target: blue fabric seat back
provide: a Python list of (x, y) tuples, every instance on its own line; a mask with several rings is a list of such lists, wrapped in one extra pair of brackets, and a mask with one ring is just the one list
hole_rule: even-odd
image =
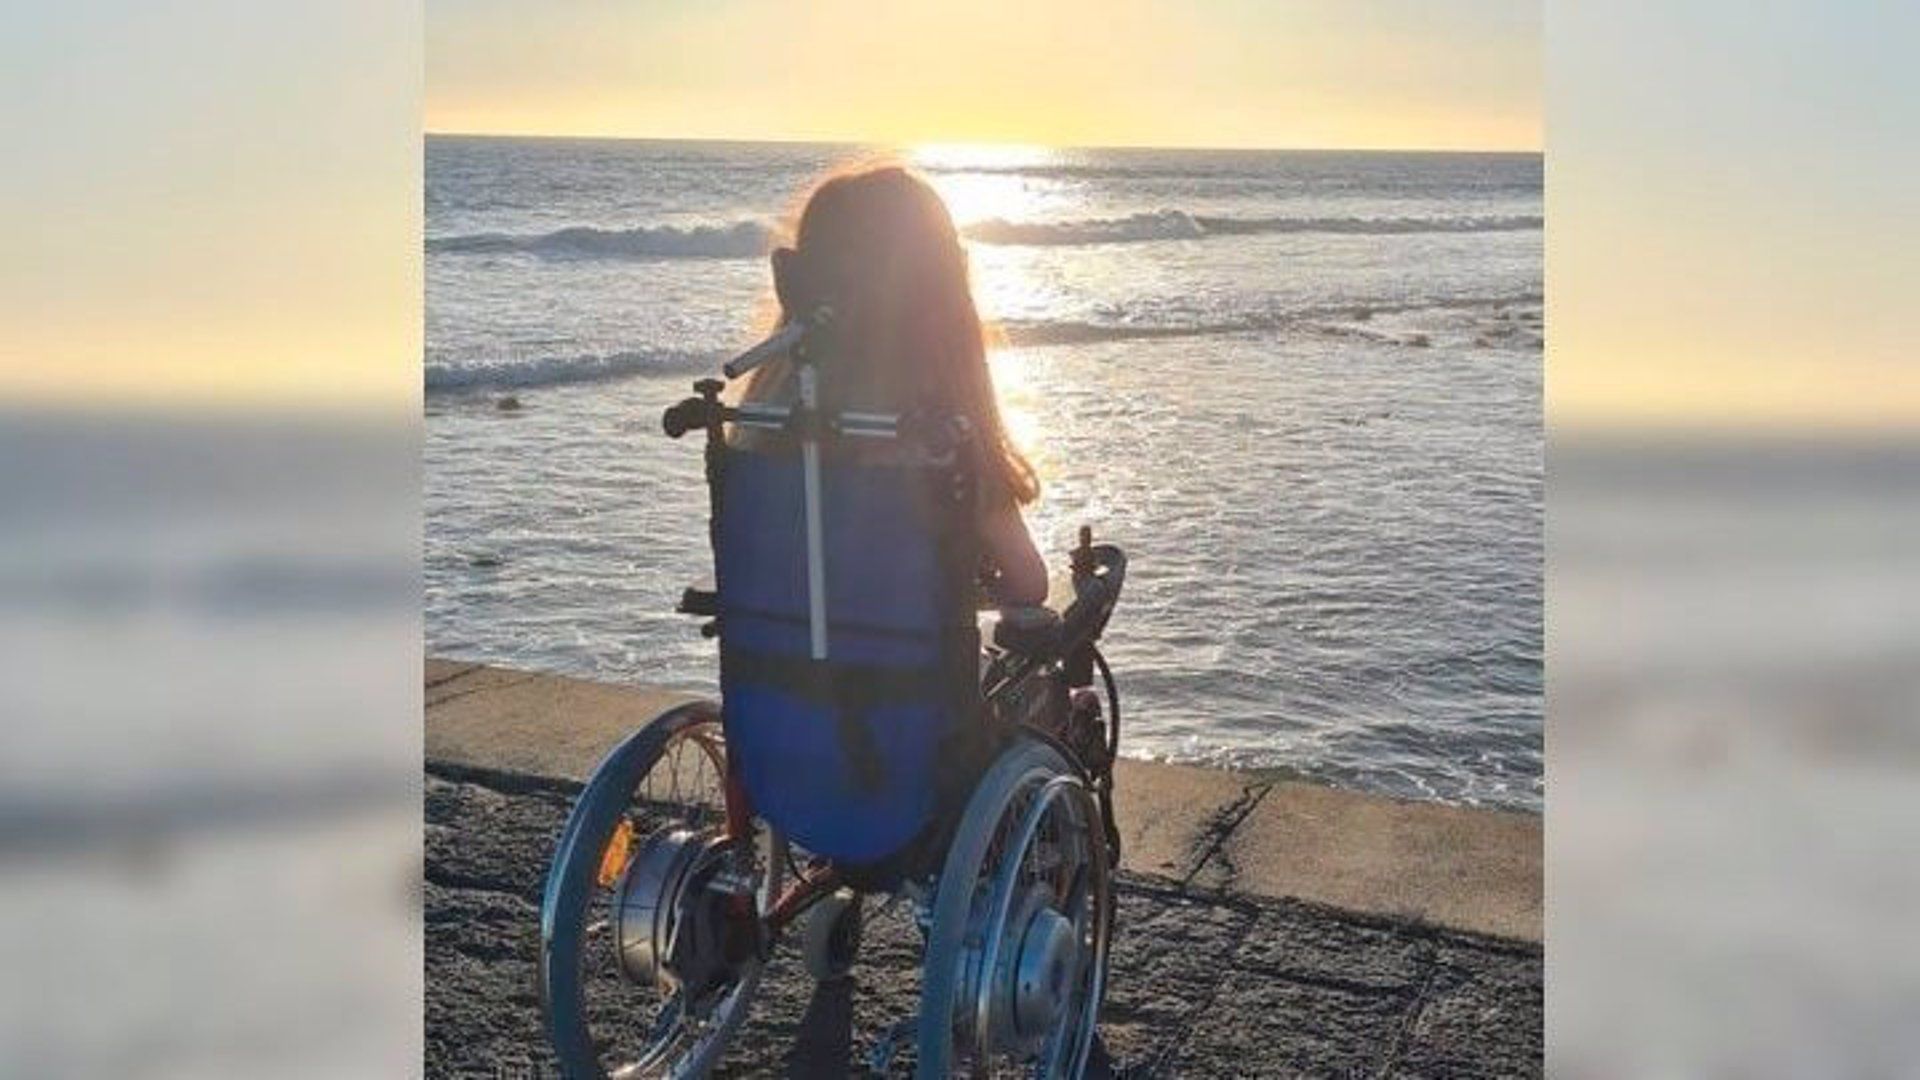
[(970, 597), (975, 555), (971, 516), (958, 513), (951, 473), (935, 468), (825, 460), (822, 467), (822, 516), (829, 660), (811, 662), (803, 480), (796, 453), (725, 451), (715, 548), (722, 651), (723, 719), (731, 757), (757, 812), (807, 850), (852, 864), (873, 863), (900, 852), (934, 820), (954, 757), (952, 740), (974, 729), (978, 640)]

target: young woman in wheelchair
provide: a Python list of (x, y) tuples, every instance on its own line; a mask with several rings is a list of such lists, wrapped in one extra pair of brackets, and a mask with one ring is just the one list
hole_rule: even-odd
[[(807, 969), (820, 979), (845, 974), (859, 940), (862, 893), (905, 898), (924, 937), (921, 1011), (873, 1047), (880, 1067), (906, 1041), (919, 1076), (1011, 1071), (1042, 1076), (1079, 1076), (1089, 1059), (1104, 985), (1118, 847), (1109, 801), (1120, 714), (1113, 679), (1096, 645), (1124, 582), (1125, 556), (1083, 534), (1071, 557), (1075, 598), (1063, 615), (1045, 609), (1048, 573), (1019, 509), (1038, 496), (1037, 478), (1002, 426), (959, 236), (935, 191), (907, 170), (883, 166), (834, 176), (814, 189), (772, 268), (782, 319), (767, 342), (725, 366), (734, 386), (709, 378), (664, 417), (669, 435), (705, 432), (716, 590), (688, 590), (680, 610), (712, 618), (704, 632), (719, 639), (722, 703), (696, 702), (658, 716), (609, 753), (581, 794), (558, 844), (542, 910), (541, 994), (555, 1051), (569, 1076), (699, 1075), (713, 1067), (742, 1019), (775, 941), (801, 921)], [(983, 655), (976, 613), (982, 585), (1003, 614)]]
[[(1037, 499), (1040, 485), (1033, 467), (1006, 435), (987, 361), (985, 333), (973, 301), (965, 251), (943, 203), (930, 186), (900, 167), (882, 167), (833, 176), (816, 186), (800, 214), (793, 245), (773, 252), (773, 277), (784, 324), (804, 317), (831, 299), (835, 342), (832, 374), (826, 382), (825, 407), (886, 414), (918, 409), (963, 417), (970, 425), (978, 484), (978, 537), (994, 602), (1006, 606), (1042, 605), (1048, 593), (1047, 569), (1019, 509)], [(785, 354), (756, 369), (745, 383), (743, 401), (792, 405), (797, 399), (795, 363)], [(898, 455), (896, 443), (876, 441), (854, 449), (873, 458)], [(761, 433), (745, 429), (739, 436), (749, 441)]]

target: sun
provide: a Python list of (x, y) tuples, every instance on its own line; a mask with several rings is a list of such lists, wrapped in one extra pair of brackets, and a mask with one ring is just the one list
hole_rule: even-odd
[(924, 173), (945, 202), (957, 226), (964, 231), (967, 226), (990, 220), (1031, 220), (1041, 212), (1049, 200), (1047, 188), (1026, 171), (1058, 160), (1059, 151), (1036, 145), (938, 143), (915, 146), (908, 159)]

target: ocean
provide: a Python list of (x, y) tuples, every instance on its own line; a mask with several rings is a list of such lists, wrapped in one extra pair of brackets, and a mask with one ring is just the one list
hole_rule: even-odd
[[(901, 154), (941, 190), (966, 238), (980, 306), (1002, 339), (991, 360), (1011, 430), (1041, 471), (1043, 499), (1027, 516), (1058, 581), (1080, 524), (1129, 550), (1130, 581), (1106, 640), (1125, 704), (1124, 754), (1266, 771), (1398, 796), (1536, 811), (1542, 806), (1542, 162), (1539, 155), (927, 147)], [(682, 587), (710, 575), (698, 446), (661, 435), (658, 413), (752, 336), (768, 287), (769, 232), (824, 169), (871, 152), (850, 146), (430, 136), (426, 141), (425, 616), (428, 652), (602, 679), (713, 690), (714, 646), (671, 609)]]

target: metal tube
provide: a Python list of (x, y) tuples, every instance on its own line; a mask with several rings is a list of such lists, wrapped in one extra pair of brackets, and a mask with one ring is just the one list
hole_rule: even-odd
[[(850, 437), (893, 438), (899, 435), (899, 418), (896, 414), (851, 412), (835, 415), (831, 421), (836, 433)], [(793, 410), (786, 406), (765, 403), (745, 402), (735, 408), (732, 423), (745, 427), (772, 430), (785, 429), (792, 416)]]
[(835, 420), (835, 427), (840, 434), (859, 437), (896, 438), (899, 434), (899, 416), (892, 414), (853, 412), (841, 413)]
[[(802, 434), (803, 483), (807, 554), (810, 654), (815, 661), (827, 659), (826, 591), (821, 499), (821, 484), (818, 434), (815, 428), (807, 427)], [(817, 408), (817, 373), (812, 363), (803, 362), (798, 368), (799, 397), (802, 408), (810, 414)]]
[(748, 427), (772, 429), (780, 429), (785, 427), (791, 416), (792, 410), (785, 406), (749, 402), (745, 402), (736, 407), (734, 423)]
[(812, 328), (808, 322), (792, 321), (783, 326), (764, 341), (724, 364), (722, 371), (728, 379), (737, 378), (792, 348)]

